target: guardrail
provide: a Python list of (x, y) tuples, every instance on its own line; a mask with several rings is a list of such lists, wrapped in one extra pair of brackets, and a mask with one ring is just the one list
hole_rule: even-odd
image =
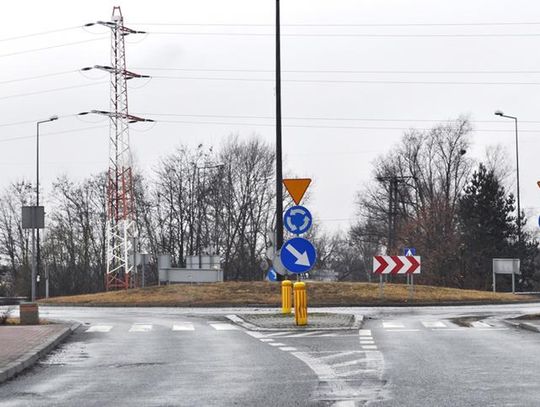
[(21, 302), (28, 301), (28, 298), (26, 297), (0, 297), (0, 305), (17, 305), (21, 303)]

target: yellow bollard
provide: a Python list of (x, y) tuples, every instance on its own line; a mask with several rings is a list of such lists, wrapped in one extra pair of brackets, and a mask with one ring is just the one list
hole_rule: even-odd
[(291, 313), (292, 303), (292, 282), (289, 280), (285, 280), (281, 282), (282, 304), (282, 313), (285, 314), (289, 314)]
[(307, 295), (306, 284), (303, 282), (295, 282), (294, 285), (294, 301), (295, 315), (296, 325), (302, 326), (307, 325), (308, 321), (307, 300)]

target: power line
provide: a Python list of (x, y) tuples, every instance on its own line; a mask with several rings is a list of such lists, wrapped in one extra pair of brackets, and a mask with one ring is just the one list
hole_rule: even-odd
[[(363, 121), (386, 122), (431, 122), (442, 123), (451, 122), (454, 120), (448, 119), (405, 119), (383, 118), (369, 118), (339, 117), (294, 116), (293, 116), (285, 116), (284, 119), (291, 120), (306, 120), (311, 121), (315, 120), (328, 121)], [(167, 113), (135, 113), (139, 115), (174, 117), (190, 117), (213, 118), (253, 119), (261, 119), (274, 120), (275, 116), (249, 115), (227, 115), (205, 114), (189, 114)], [(499, 120), (467, 120), (472, 123), (504, 123)], [(520, 120), (521, 123), (540, 123), (540, 121), (528, 120)]]
[[(539, 74), (540, 70), (453, 70), (440, 71), (430, 70), (282, 70), (283, 73), (327, 73), (350, 74)], [(243, 73), (247, 72), (260, 73), (274, 73), (274, 70), (266, 69), (245, 69), (225, 68), (221, 69), (195, 68), (172, 68), (150, 67), (137, 67), (138, 70), (153, 71), (174, 71), (197, 72), (239, 72)]]
[(6, 57), (19, 55), (29, 53), (58, 48), (71, 46), (90, 42), (103, 40), (108, 37), (101, 37), (97, 38), (78, 41), (61, 44), (45, 47), (37, 48), (9, 53), (4, 54), (0, 54), (0, 58), (2, 57)]
[(40, 94), (56, 92), (61, 91), (87, 87), (105, 84), (105, 83), (109, 83), (107, 82), (98, 82), (94, 83), (81, 85), (77, 85), (50, 89), (39, 91), (17, 94), (5, 96), (0, 97), (0, 100), (4, 100), (14, 98), (29, 96), (37, 95)]
[[(540, 25), (540, 22), (471, 22), (467, 23), (327, 23), (303, 23), (279, 24), (283, 27), (424, 27), (447, 26), (505, 26), (528, 25)], [(225, 27), (274, 27), (274, 24), (260, 23), (136, 23), (137, 25), (152, 26), (185, 26), (204, 27), (208, 26)]]
[(40, 32), (27, 34), (18, 36), (4, 38), (0, 38), (0, 42), (10, 41), (15, 40), (23, 39), (36, 36), (45, 35), (56, 33), (63, 32), (75, 29), (79, 29), (82, 27), (80, 26), (71, 26), (73, 27), (69, 27)]
[(71, 73), (75, 73), (79, 71), (80, 70), (72, 70), (68, 71), (65, 71), (54, 73), (45, 74), (34, 76), (19, 78), (8, 80), (0, 81), (0, 85), (5, 84), (19, 82), (40, 79), (50, 77), (59, 76)]
[[(433, 130), (430, 128), (396, 127), (391, 127), (387, 126), (383, 127), (377, 126), (329, 126), (325, 125), (291, 124), (284, 124), (283, 127), (298, 128), (310, 128), (333, 129), (350, 129), (373, 130), (402, 130), (400, 131), (413, 130), (426, 131)], [(215, 125), (249, 126), (258, 127), (273, 127), (276, 125), (272, 123), (252, 123), (232, 122), (210, 121), (168, 120), (161, 120), (156, 123), (196, 124)], [(472, 132), (487, 132), (506, 133), (511, 130), (491, 129), (473, 129)], [(538, 130), (519, 130), (523, 133), (540, 133), (540, 129)]]
[[(48, 132), (44, 133), (40, 133), (40, 137), (43, 136), (49, 136), (63, 134), (80, 132), (98, 129), (103, 128), (108, 128), (108, 125), (99, 125), (101, 126), (96, 126), (77, 129), (72, 129), (60, 131)], [(0, 139), (0, 143), (14, 141), (29, 139), (34, 139), (37, 137), (34, 135), (30, 135), (28, 136), (22, 136)]]
[[(308, 83), (359, 84), (414, 84), (437, 85), (525, 85), (527, 86), (540, 85), (540, 82), (494, 82), (462, 81), (412, 81), (390, 80), (335, 80), (313, 79), (282, 79), (282, 82), (301, 83)], [(275, 79), (255, 78), (237, 78), (215, 77), (204, 77), (157, 76), (152, 76), (153, 79), (189, 80), (225, 81), (254, 82), (265, 82), (274, 83)]]
[[(540, 33), (484, 33), (476, 34), (472, 33), (468, 34), (378, 34), (344, 33), (282, 33), (281, 37), (326, 37), (330, 38), (349, 37), (378, 38), (468, 38), (511, 37), (519, 38), (528, 37), (539, 37)], [(174, 35), (197, 36), (210, 36), (255, 37), (274, 37), (273, 33), (233, 32), (185, 32), (163, 31), (152, 31), (147, 34), (162, 35)]]

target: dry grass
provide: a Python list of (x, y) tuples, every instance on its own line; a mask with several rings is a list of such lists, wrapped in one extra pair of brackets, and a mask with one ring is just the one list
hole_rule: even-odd
[[(279, 284), (264, 282), (227, 282), (223, 283), (163, 286), (74, 296), (58, 297), (40, 301), (41, 304), (63, 304), (105, 306), (113, 305), (128, 306), (279, 306), (281, 302), (281, 293)], [(445, 288), (419, 285), (415, 286), (415, 295), (413, 301), (408, 300), (408, 286), (401, 284), (385, 284), (384, 301), (380, 301), (378, 283), (352, 283), (342, 282), (336, 283), (308, 282), (308, 296), (310, 306), (341, 305), (355, 306), (353, 305), (410, 304), (480, 302), (516, 302), (537, 300), (537, 297), (480, 291)]]

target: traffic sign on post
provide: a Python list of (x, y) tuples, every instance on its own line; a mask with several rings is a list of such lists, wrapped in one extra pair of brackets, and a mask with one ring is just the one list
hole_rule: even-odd
[(312, 216), (308, 209), (302, 206), (293, 206), (286, 211), (284, 217), (284, 225), (287, 230), (291, 233), (298, 235), (305, 233), (311, 228), (312, 222)]
[(373, 274), (420, 274), (421, 268), (421, 258), (418, 256), (375, 256), (373, 259)]
[(298, 237), (296, 237), (285, 242), (281, 251), (281, 260), (284, 267), (291, 272), (298, 274), (305, 273), (312, 269), (316, 261), (316, 250), (312, 243), (306, 239)]
[(267, 273), (267, 280), (273, 282), (277, 281), (277, 274), (273, 268), (270, 268)]
[(411, 247), (407, 247), (403, 249), (404, 256), (416, 256), (416, 249)]
[(299, 179), (283, 179), (283, 183), (296, 204), (299, 205), (305, 193), (311, 182), (311, 179), (305, 178)]

